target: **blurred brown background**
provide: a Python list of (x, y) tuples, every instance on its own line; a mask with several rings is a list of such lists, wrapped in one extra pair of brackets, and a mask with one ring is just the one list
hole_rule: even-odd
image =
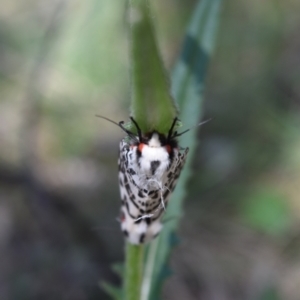
[[(0, 25), (0, 299), (109, 299), (99, 287), (99, 281), (105, 280), (119, 284), (119, 279), (111, 272), (110, 265), (123, 260), (123, 239), (116, 221), (119, 210), (117, 171), (118, 144), (123, 135), (117, 127), (93, 116), (98, 113), (118, 121), (127, 119), (130, 96), (127, 34), (125, 28), (124, 1), (97, 0), (73, 1), (1, 0)], [(199, 133), (199, 147), (193, 165), (194, 173), (188, 185), (189, 191), (179, 234), (181, 243), (175, 250), (171, 260), (173, 275), (166, 283), (162, 299), (247, 300), (300, 300), (300, 117), (300, 4), (298, 0), (224, 1), (217, 45), (207, 80), (204, 109), (205, 117), (214, 119), (202, 127)], [(178, 56), (187, 23), (196, 1), (154, 0), (153, 4), (154, 18), (163, 58), (170, 72)]]

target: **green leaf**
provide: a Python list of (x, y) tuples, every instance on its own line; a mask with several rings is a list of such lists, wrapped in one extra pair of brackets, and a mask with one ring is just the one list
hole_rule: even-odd
[[(209, 60), (211, 56), (214, 46), (220, 14), (221, 0), (201, 0), (196, 8), (190, 24), (188, 28), (182, 52), (179, 60), (175, 67), (172, 78), (172, 93), (178, 104), (181, 112), (180, 118), (185, 127), (188, 128), (198, 123), (202, 114), (201, 105), (202, 107), (204, 82)], [(187, 164), (183, 170), (175, 191), (171, 199), (165, 218), (170, 220), (165, 225), (157, 240), (150, 245), (149, 253), (146, 264), (146, 268), (151, 269), (151, 273), (146, 273), (143, 284), (143, 300), (154, 299), (158, 299), (163, 282), (166, 275), (167, 263), (171, 250), (174, 245), (174, 232), (178, 226), (179, 218), (178, 216), (182, 215), (182, 203), (186, 194), (185, 185), (191, 173), (190, 165), (197, 145), (196, 132), (193, 131), (182, 136), (180, 143), (183, 147), (190, 147)], [(151, 286), (149, 289), (149, 282), (151, 282)]]
[(249, 224), (256, 229), (272, 235), (278, 235), (286, 233), (288, 229), (290, 223), (289, 219), (290, 219), (289, 211), (287, 203), (282, 195), (273, 189), (259, 189), (254, 191), (249, 198), (244, 200), (241, 204), (241, 213), (243, 220)]
[(124, 277), (124, 264), (122, 263), (117, 263), (112, 266), (112, 270), (123, 279)]
[(112, 297), (112, 299), (118, 300), (122, 300), (123, 299), (122, 295), (122, 291), (121, 288), (116, 288), (118, 287), (112, 286), (112, 285), (105, 282), (101, 282), (100, 285), (105, 292)]
[(260, 298), (258, 299), (261, 300), (281, 300), (281, 296), (280, 298), (278, 291), (276, 287), (271, 286), (271, 287), (266, 288), (263, 292)]
[(160, 57), (158, 47), (155, 38), (154, 28), (151, 20), (152, 16), (150, 9), (150, 3), (146, 0), (130, 0), (129, 18), (131, 25), (130, 31), (131, 35), (130, 46), (131, 44), (132, 88), (132, 97), (131, 114), (139, 125), (143, 132), (147, 132), (156, 130), (161, 133), (166, 134), (170, 128), (173, 120), (177, 114), (177, 110), (174, 102), (170, 94), (170, 87), (167, 79), (167, 75)]

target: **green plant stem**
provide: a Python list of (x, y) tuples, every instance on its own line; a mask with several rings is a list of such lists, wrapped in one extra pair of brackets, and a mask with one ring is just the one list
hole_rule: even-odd
[(155, 261), (158, 247), (158, 239), (154, 239), (150, 244), (148, 250), (147, 260), (146, 261), (145, 268), (142, 285), (141, 288), (141, 296), (140, 300), (148, 300), (150, 294), (153, 277), (154, 261)]
[(125, 279), (125, 300), (140, 300), (141, 289), (141, 285), (143, 276), (143, 272), (144, 250), (144, 245), (133, 245), (127, 242), (126, 246)]

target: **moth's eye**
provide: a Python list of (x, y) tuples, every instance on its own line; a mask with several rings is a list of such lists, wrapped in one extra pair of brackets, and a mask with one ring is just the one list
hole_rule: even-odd
[(171, 153), (172, 149), (170, 145), (166, 145), (165, 147), (167, 152), (170, 153)]
[(145, 144), (144, 143), (140, 143), (138, 146), (138, 149), (141, 153)]

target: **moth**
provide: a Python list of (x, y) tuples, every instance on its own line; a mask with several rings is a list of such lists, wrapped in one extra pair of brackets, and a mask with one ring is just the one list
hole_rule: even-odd
[(121, 228), (128, 241), (133, 244), (141, 244), (149, 242), (155, 238), (159, 234), (162, 229), (162, 218), (167, 207), (171, 195), (175, 188), (178, 179), (186, 161), (189, 148), (183, 148), (179, 147), (177, 138), (191, 129), (187, 129), (179, 134), (175, 129), (180, 121), (175, 117), (171, 126), (166, 135), (155, 130), (144, 133), (139, 126), (133, 117), (130, 117), (132, 123), (136, 128), (136, 133), (127, 129), (124, 125), (124, 121), (117, 123), (105, 117), (96, 115), (119, 126), (127, 135), (120, 143), (120, 148), (118, 164), (119, 166), (119, 182), (121, 201), (121, 209), (120, 218)]

